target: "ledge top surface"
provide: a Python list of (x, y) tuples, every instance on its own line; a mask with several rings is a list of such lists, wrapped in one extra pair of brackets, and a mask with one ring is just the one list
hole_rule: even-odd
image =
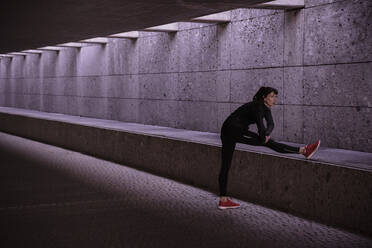
[[(219, 133), (204, 132), (160, 126), (148, 125), (136, 123), (131, 123), (114, 120), (101, 119), (77, 116), (56, 113), (42, 112), (33, 110), (5, 107), (0, 107), (0, 113), (10, 114), (42, 119), (65, 122), (80, 125), (89, 126), (120, 131), (161, 137), (217, 146), (221, 146)], [(372, 172), (372, 153), (363, 152), (343, 149), (330, 148), (321, 146), (318, 151), (310, 161), (335, 165), (355, 169)], [(240, 150), (254, 152), (293, 159), (306, 160), (302, 155), (296, 154), (280, 154), (266, 147), (257, 146), (253, 146), (237, 143), (237, 149)], [(304, 144), (280, 141), (280, 142), (296, 146), (304, 146)]]

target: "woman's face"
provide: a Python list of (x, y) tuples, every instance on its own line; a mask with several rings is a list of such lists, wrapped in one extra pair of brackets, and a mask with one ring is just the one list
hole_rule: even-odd
[(264, 99), (265, 104), (269, 107), (270, 107), (276, 104), (277, 96), (274, 92), (271, 92), (271, 93), (267, 95)]

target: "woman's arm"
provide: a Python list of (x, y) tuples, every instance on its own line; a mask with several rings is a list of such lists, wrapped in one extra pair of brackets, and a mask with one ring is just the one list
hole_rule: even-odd
[(272, 115), (270, 109), (269, 111), (265, 111), (265, 114), (264, 114), (267, 124), (266, 132), (266, 136), (270, 136), (270, 135), (274, 128), (274, 123)]
[[(257, 112), (256, 119), (257, 126), (260, 140), (262, 143), (266, 143), (269, 140), (271, 132), (273, 131), (274, 127), (274, 123), (271, 112), (270, 110), (263, 110), (265, 109), (259, 107)], [(263, 119), (264, 119), (264, 117), (267, 123), (267, 127), (265, 127)]]
[(267, 142), (266, 141), (266, 129), (263, 121), (264, 117), (264, 113), (262, 109), (259, 109), (256, 116), (257, 119), (256, 120), (257, 127), (260, 141), (263, 143)]

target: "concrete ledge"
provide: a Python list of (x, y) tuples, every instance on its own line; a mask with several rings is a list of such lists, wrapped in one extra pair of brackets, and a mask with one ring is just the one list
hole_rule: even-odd
[[(254, 147), (238, 144), (230, 174), (229, 191), (231, 195), (252, 202), (278, 209), (327, 224), (344, 228), (372, 236), (372, 154), (335, 149), (322, 148), (313, 160), (305, 160), (299, 155), (281, 155), (262, 147)], [(220, 143), (218, 134), (192, 131), (122, 122), (48, 113), (19, 109), (0, 107), (0, 131), (28, 138), (77, 151), (120, 163), (201, 187), (217, 192), (217, 179), (220, 167)]]

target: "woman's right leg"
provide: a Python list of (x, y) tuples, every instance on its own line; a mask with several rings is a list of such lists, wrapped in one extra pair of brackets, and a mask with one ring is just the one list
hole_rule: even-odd
[(298, 154), (300, 153), (300, 149), (301, 148), (292, 146), (277, 142), (271, 139), (264, 145), (280, 153), (293, 153)]

